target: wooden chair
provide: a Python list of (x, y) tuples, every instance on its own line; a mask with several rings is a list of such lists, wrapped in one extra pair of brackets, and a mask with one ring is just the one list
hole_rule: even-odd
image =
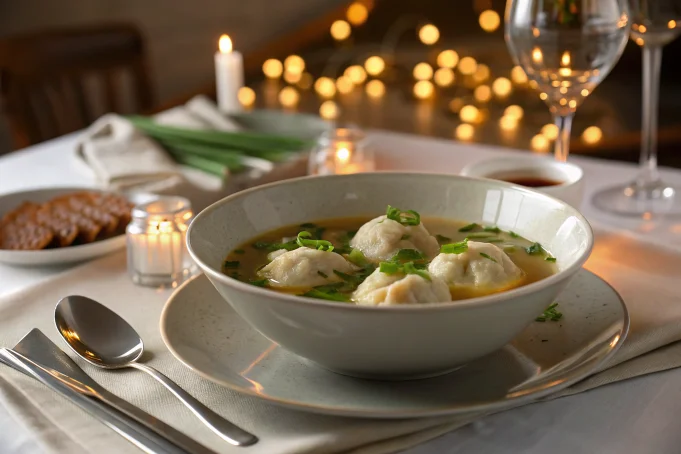
[(101, 115), (108, 112), (128, 113), (150, 111), (153, 105), (153, 96), (146, 66), (144, 41), (137, 28), (129, 25), (113, 24), (103, 26), (53, 30), (0, 38), (0, 108), (8, 124), (14, 148), (20, 148), (84, 128)]

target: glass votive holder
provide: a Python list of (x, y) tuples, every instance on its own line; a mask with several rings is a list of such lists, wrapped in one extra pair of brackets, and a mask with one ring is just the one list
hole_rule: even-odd
[(191, 275), (195, 266), (187, 250), (185, 241), (187, 229), (193, 215), (190, 202), (186, 198), (171, 196), (161, 196), (154, 200), (135, 206), (132, 211), (132, 219), (126, 229), (127, 247), (127, 262), (128, 272), (133, 282), (138, 285), (158, 287), (163, 286), (174, 286), (181, 282)]
[(316, 175), (348, 174), (374, 171), (375, 167), (374, 154), (363, 131), (354, 127), (340, 127), (324, 133), (318, 140), (316, 145), (311, 152), (308, 163), (308, 175)]

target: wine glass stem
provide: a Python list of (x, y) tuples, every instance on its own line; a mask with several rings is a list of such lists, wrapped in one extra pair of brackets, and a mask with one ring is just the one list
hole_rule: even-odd
[(636, 185), (642, 187), (650, 186), (658, 181), (657, 160), (657, 125), (662, 47), (658, 45), (645, 44), (642, 49), (643, 54), (642, 95), (643, 110), (642, 115), (642, 135), (640, 165), (640, 169)]
[(566, 115), (562, 115), (554, 114), (554, 122), (558, 129), (558, 135), (555, 142), (554, 155), (556, 160), (560, 162), (566, 162), (569, 152), (570, 137), (573, 117), (575, 113), (570, 113)]

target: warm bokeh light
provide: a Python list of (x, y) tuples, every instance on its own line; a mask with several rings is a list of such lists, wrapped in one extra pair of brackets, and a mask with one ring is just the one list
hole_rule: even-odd
[(529, 80), (528, 84), (531, 89), (537, 90), (539, 88), (538, 83), (534, 80)]
[(278, 78), (282, 75), (283, 69), (283, 64), (279, 60), (275, 59), (267, 59), (263, 64), (262, 69), (265, 76), (269, 78), (274, 79)]
[(513, 82), (520, 85), (524, 84), (528, 82), (528, 79), (526, 74), (522, 67), (518, 66), (514, 66), (512, 70), (511, 71), (511, 78)]
[(438, 69), (435, 73), (433, 78), (435, 82), (438, 86), (445, 87), (450, 86), (455, 80), (455, 75), (451, 68), (443, 67)]
[(602, 131), (599, 127), (595, 126), (590, 126), (583, 131), (582, 137), (582, 141), (587, 144), (592, 145), (596, 144), (601, 141), (603, 135)]
[(566, 51), (562, 54), (561, 59), (561, 65), (564, 66), (569, 66), (571, 62), (571, 57), (569, 52), (567, 51)]
[(413, 76), (416, 80), (430, 80), (433, 76), (433, 69), (429, 63), (422, 62), (415, 65), (412, 72)]
[(511, 93), (512, 89), (512, 84), (510, 80), (503, 77), (495, 79), (492, 85), (492, 89), (495, 95), (501, 98), (507, 97)]
[(639, 37), (638, 36), (635, 40), (635, 43), (638, 45), (642, 47), (644, 44), (645, 43), (643, 39)]
[(337, 118), (339, 114), (339, 109), (336, 103), (331, 100), (329, 100), (322, 103), (319, 110), (319, 115), (323, 118), (328, 120), (332, 120)]
[(341, 41), (346, 39), (350, 36), (351, 32), (351, 27), (349, 23), (343, 20), (338, 20), (333, 22), (330, 29), (330, 33), (333, 38), (338, 41)]
[(336, 158), (339, 162), (340, 163), (344, 165), (348, 163), (350, 159), (351, 155), (351, 153), (349, 149), (345, 147), (341, 147), (336, 151), (335, 156)]
[(284, 67), (285, 71), (302, 73), (305, 68), (305, 62), (300, 56), (296, 55), (289, 55), (284, 61)]
[(296, 89), (292, 87), (288, 86), (282, 89), (279, 93), (278, 98), (279, 102), (285, 107), (293, 107), (297, 105), (299, 101), (299, 95)]
[(307, 72), (303, 72), (305, 73), (302, 73), (297, 85), (302, 89), (307, 90), (311, 88), (313, 84), (314, 80), (312, 75)]
[(256, 97), (254, 90), (249, 87), (244, 87), (239, 88), (237, 93), (237, 97), (241, 105), (245, 107), (249, 107), (253, 105), (255, 101)]
[(346, 13), (346, 17), (348, 21), (353, 25), (358, 26), (363, 24), (367, 20), (368, 16), (368, 11), (367, 7), (363, 4), (359, 2), (353, 2), (348, 8)]
[(580, 93), (584, 97), (588, 96), (590, 92), (589, 91), (588, 89), (582, 89)]
[(324, 77), (320, 77), (315, 81), (314, 86), (316, 92), (321, 96), (325, 97), (330, 98), (334, 96), (336, 92), (336, 87), (335, 83), (332, 78)]
[(364, 66), (368, 74), (375, 76), (379, 75), (385, 68), (385, 63), (384, 59), (378, 56), (370, 56), (365, 62)]
[(419, 29), (418, 34), (419, 38), (421, 42), (427, 45), (431, 45), (435, 43), (439, 40), (440, 34), (439, 29), (435, 25), (431, 24), (426, 24)]
[(232, 52), (233, 48), (232, 42), (231, 38), (228, 35), (224, 34), (219, 38), (219, 42), (218, 45), (220, 53), (228, 53)]
[(545, 124), (541, 129), (541, 134), (545, 136), (548, 140), (555, 140), (558, 136), (559, 131), (558, 127), (554, 124)]
[(426, 99), (432, 96), (434, 91), (434, 86), (430, 81), (424, 80), (420, 80), (414, 84), (413, 91), (416, 98), (422, 99)]
[(546, 101), (544, 100), (548, 99), (548, 94), (544, 92), (543, 92), (539, 94), (540, 99)]
[(473, 80), (474, 78), (475, 82), (480, 83), (484, 82), (489, 78), (491, 74), (490, 70), (488, 66), (484, 64), (478, 64), (476, 70), (473, 75)]
[(472, 105), (463, 106), (459, 112), (459, 116), (462, 121), (466, 123), (478, 123), (480, 116), (480, 112), (478, 108)]
[(577, 101), (573, 99), (574, 100), (570, 100), (568, 104), (569, 107), (575, 109), (577, 105)]
[(383, 96), (385, 92), (385, 86), (382, 81), (378, 80), (371, 80), (366, 84), (365, 88), (367, 95), (373, 98), (377, 98)]
[(455, 130), (455, 134), (458, 139), (467, 141), (473, 138), (475, 131), (474, 127), (471, 124), (464, 123), (457, 126)]
[(354, 65), (349, 67), (344, 71), (344, 75), (350, 79), (353, 83), (357, 85), (362, 84), (366, 80), (367, 76), (366, 72), (362, 66), (358, 65)]
[(459, 56), (457, 52), (453, 50), (444, 50), (438, 54), (437, 59), (437, 65), (441, 67), (448, 68), (455, 68), (459, 61)]
[(489, 102), (492, 97), (492, 92), (491, 88), (487, 85), (481, 85), (476, 87), (474, 91), (474, 98), (478, 101), (484, 103)]
[(642, 34), (646, 33), (647, 29), (645, 25), (639, 25), (638, 28), (638, 32)]
[(505, 131), (511, 131), (516, 129), (518, 124), (518, 120), (516, 118), (509, 116), (505, 115), (500, 118), (499, 123), (500, 128)]
[(539, 48), (535, 47), (532, 52), (532, 60), (536, 63), (542, 63), (543, 61), (543, 56), (542, 52)]
[(462, 98), (455, 98), (450, 101), (448, 106), (449, 106), (450, 111), (454, 113), (459, 113), (461, 109), (465, 104)]
[(465, 75), (470, 75), (474, 74), (477, 68), (477, 63), (475, 59), (471, 57), (464, 57), (459, 61), (458, 68), (461, 73)]
[(542, 134), (536, 134), (531, 140), (530, 147), (535, 151), (540, 152), (544, 152), (548, 151), (549, 143), (548, 139)]
[(500, 22), (500, 16), (496, 11), (492, 10), (486, 10), (481, 13), (479, 17), (479, 23), (482, 29), (487, 32), (493, 32), (499, 28)]
[(504, 116), (506, 116), (514, 118), (517, 120), (523, 119), (522, 118), (524, 114), (524, 110), (520, 106), (516, 105), (509, 105), (504, 111)]
[(291, 84), (295, 84), (299, 82), (302, 76), (302, 74), (298, 72), (293, 72), (288, 70), (284, 72), (284, 79), (287, 83)]
[(336, 87), (338, 92), (342, 94), (346, 94), (351, 92), (355, 86), (348, 76), (343, 75), (339, 77), (336, 81)]
[(670, 20), (667, 25), (669, 29), (673, 29), (676, 28), (677, 24), (678, 23), (674, 20)]

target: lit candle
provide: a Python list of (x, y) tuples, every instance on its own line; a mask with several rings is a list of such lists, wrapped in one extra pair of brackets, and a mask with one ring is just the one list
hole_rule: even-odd
[[(366, 146), (364, 134), (359, 130), (352, 128), (339, 128), (321, 136), (316, 147), (311, 154), (308, 171), (312, 175), (346, 174), (373, 171), (374, 167), (373, 151)], [(328, 101), (325, 103), (333, 103)]]
[(231, 112), (241, 110), (241, 105), (238, 98), (238, 92), (244, 83), (243, 59), (241, 53), (233, 51), (232, 41), (228, 35), (222, 35), (219, 40), (219, 50), (215, 55), (216, 86), (218, 106), (222, 112)]

